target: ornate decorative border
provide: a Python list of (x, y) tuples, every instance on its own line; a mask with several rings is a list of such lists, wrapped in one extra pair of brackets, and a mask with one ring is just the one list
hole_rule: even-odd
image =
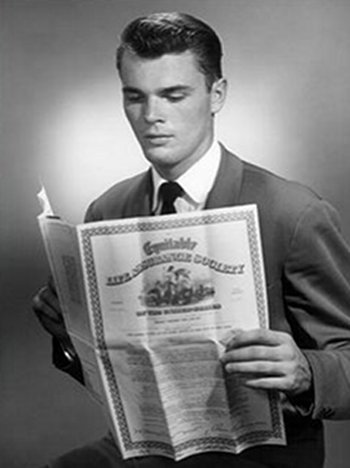
[(237, 446), (262, 441), (269, 437), (280, 438), (283, 434), (283, 428), (280, 422), (280, 418), (277, 393), (269, 392), (269, 400), (272, 419), (272, 431), (257, 431), (242, 436), (232, 441), (216, 437), (202, 438), (180, 444), (172, 448), (170, 444), (154, 441), (132, 442), (119, 391), (106, 345), (103, 329), (103, 321), (98, 291), (96, 272), (92, 249), (92, 238), (98, 236), (138, 232), (145, 232), (197, 226), (207, 224), (229, 223), (233, 221), (246, 221), (249, 245), (252, 261), (254, 283), (256, 292), (258, 314), (260, 326), (266, 329), (267, 323), (265, 318), (266, 298), (264, 291), (263, 271), (261, 269), (260, 250), (258, 223), (256, 206), (244, 209), (230, 211), (226, 209), (213, 210), (192, 216), (188, 216), (181, 218), (150, 218), (146, 221), (141, 218), (137, 221), (128, 219), (123, 221), (100, 223), (83, 226), (80, 232), (83, 254), (82, 256), (89, 286), (90, 298), (98, 347), (101, 353), (102, 362), (113, 403), (113, 409), (117, 416), (122, 442), (126, 450), (132, 450), (139, 451), (143, 454), (156, 452), (173, 458), (175, 453), (180, 453), (188, 449), (192, 446), (201, 446), (204, 451), (215, 450), (234, 450)]

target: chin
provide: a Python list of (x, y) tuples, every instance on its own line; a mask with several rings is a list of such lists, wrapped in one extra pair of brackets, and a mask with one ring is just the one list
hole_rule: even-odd
[(169, 150), (162, 148), (152, 148), (154, 149), (149, 150), (151, 149), (144, 150), (144, 154), (146, 158), (151, 164), (158, 165), (163, 166), (161, 165), (167, 166), (176, 163), (176, 161), (174, 161), (174, 156)]

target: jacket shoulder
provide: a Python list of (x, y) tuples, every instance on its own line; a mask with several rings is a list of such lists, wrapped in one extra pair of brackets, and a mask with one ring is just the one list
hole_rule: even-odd
[(149, 171), (146, 171), (121, 181), (112, 186), (103, 193), (89, 205), (85, 217), (85, 222), (100, 221), (100, 220), (117, 219), (129, 216), (128, 211), (128, 207), (135, 198), (140, 198), (142, 191), (145, 191), (149, 185), (150, 176)]
[(241, 202), (248, 203), (256, 203), (261, 211), (272, 220), (276, 221), (281, 218), (285, 221), (293, 222), (306, 210), (313, 205), (317, 205), (323, 202), (322, 197), (309, 187), (296, 181), (288, 180), (263, 168), (247, 162), (243, 162), (243, 173), (241, 191)]

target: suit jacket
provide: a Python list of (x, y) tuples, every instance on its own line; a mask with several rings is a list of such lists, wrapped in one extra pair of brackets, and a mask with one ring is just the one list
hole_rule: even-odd
[[(258, 206), (267, 282), (270, 323), (272, 329), (290, 333), (305, 354), (311, 366), (313, 377), (313, 399), (305, 402), (302, 397), (285, 403), (285, 409), (315, 419), (341, 419), (350, 417), (350, 250), (340, 232), (338, 216), (334, 208), (309, 189), (297, 183), (288, 181), (265, 170), (241, 160), (222, 147), (221, 161), (216, 180), (206, 202), (206, 209), (254, 203)], [(147, 171), (115, 185), (90, 205), (86, 215), (86, 222), (93, 221), (150, 215), (153, 195), (151, 172)]]
[[(321, 467), (324, 459), (322, 425), (321, 419), (342, 419), (350, 416), (350, 250), (340, 232), (338, 216), (333, 207), (309, 189), (297, 183), (288, 181), (265, 170), (243, 161), (222, 148), (221, 162), (214, 186), (208, 196), (205, 209), (255, 203), (258, 207), (267, 281), (270, 323), (272, 329), (291, 333), (309, 361), (313, 376), (313, 388), (311, 398), (300, 397), (284, 401), (284, 408), (288, 445), (284, 447), (266, 445), (247, 449), (243, 457), (256, 461), (269, 460), (269, 466), (296, 466)], [(115, 185), (90, 205), (86, 215), (86, 222), (151, 215), (153, 191), (151, 173), (147, 171)], [(54, 362), (56, 366), (83, 382), (83, 376), (79, 360), (69, 363), (63, 357), (57, 342), (54, 338)]]

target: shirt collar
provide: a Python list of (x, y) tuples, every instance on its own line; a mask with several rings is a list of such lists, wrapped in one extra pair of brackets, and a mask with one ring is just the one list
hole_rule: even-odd
[[(219, 168), (221, 151), (218, 141), (214, 139), (214, 141), (209, 149), (201, 158), (176, 180), (181, 186), (185, 193), (184, 197), (189, 204), (193, 205), (194, 210), (203, 208), (207, 197), (212, 187)], [(166, 182), (166, 180), (162, 178), (152, 165), (152, 174), (154, 191), (153, 198), (152, 211), (156, 213), (158, 202), (158, 195), (159, 189), (162, 183)]]

